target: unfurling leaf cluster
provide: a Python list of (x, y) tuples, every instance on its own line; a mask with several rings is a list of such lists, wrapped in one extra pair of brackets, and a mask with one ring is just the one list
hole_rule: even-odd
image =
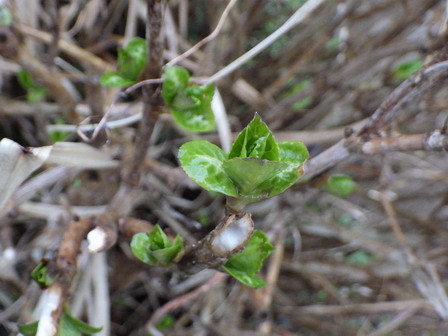
[(147, 233), (141, 233), (134, 235), (131, 244), (131, 248), (134, 255), (143, 262), (148, 264), (162, 266), (170, 266), (178, 255), (183, 252), (183, 240), (178, 234), (172, 242), (157, 224), (152, 231)]
[(271, 254), (274, 248), (269, 242), (268, 237), (262, 231), (256, 230), (251, 237), (247, 245), (243, 251), (227, 260), (223, 267), (228, 273), (244, 284), (248, 286), (257, 288), (265, 286), (265, 282), (255, 274), (261, 270), (261, 268), (265, 259)]
[(162, 94), (164, 102), (169, 109), (174, 119), (179, 125), (187, 130), (195, 132), (204, 132), (213, 130), (215, 127), (215, 121), (211, 105), (212, 100), (214, 93), (214, 84), (204, 85), (189, 84), (190, 76), (187, 70), (178, 66), (173, 66), (166, 69), (163, 75), (163, 79)]
[(246, 203), (256, 202), (279, 194), (295, 183), (302, 173), (300, 168), (309, 156), (306, 146), (302, 142), (288, 141), (276, 142), (275, 138), (265, 123), (256, 115), (246, 128), (240, 133), (234, 142), (228, 155), (217, 146), (207, 141), (201, 140), (190, 141), (181, 146), (178, 155), (182, 167), (190, 178), (206, 190), (218, 192)]
[(100, 84), (107, 87), (122, 87), (134, 84), (138, 79), (146, 65), (147, 59), (147, 45), (145, 40), (141, 38), (134, 38), (127, 44), (125, 48), (118, 48), (118, 72), (107, 72), (100, 77)]

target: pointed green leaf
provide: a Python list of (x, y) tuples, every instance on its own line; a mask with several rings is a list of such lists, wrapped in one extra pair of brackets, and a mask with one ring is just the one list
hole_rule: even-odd
[(329, 177), (324, 186), (325, 189), (331, 193), (340, 196), (346, 196), (353, 192), (356, 188), (356, 182), (349, 176), (342, 174), (334, 174)]
[(123, 77), (130, 80), (136, 81), (144, 68), (146, 64), (147, 58), (147, 54), (146, 41), (141, 38), (134, 38), (129, 42), (125, 48), (120, 48), (118, 51), (118, 66), (119, 70), (118, 73)]
[(272, 179), (268, 180), (257, 188), (261, 190), (265, 190), (269, 188), (270, 192), (268, 197), (272, 197), (277, 195), (281, 193), (290, 187), (295, 184), (301, 175), (301, 171), (296, 167), (298, 166), (290, 164), (287, 168), (275, 175)]
[(284, 141), (278, 142), (279, 154), (279, 161), (292, 163), (298, 165), (303, 164), (305, 160), (309, 158), (309, 153), (306, 147), (303, 143), (295, 141)]
[(80, 331), (76, 328), (76, 326), (72, 324), (70, 320), (67, 318), (65, 314), (61, 317), (61, 319), (59, 325), (59, 327), (57, 336), (80, 336), (82, 335)]
[(47, 88), (34, 82), (34, 81), (30, 73), (22, 69), (17, 73), (17, 76), (19, 83), (27, 92), (26, 97), (28, 102), (33, 103), (40, 101), (48, 92)]
[(174, 325), (175, 321), (174, 317), (170, 315), (165, 315), (160, 321), (155, 324), (155, 327), (160, 330), (168, 329), (169, 328)]
[(48, 270), (47, 266), (48, 262), (44, 261), (40, 263), (34, 268), (34, 269), (31, 274), (31, 278), (42, 288), (46, 288), (54, 282), (54, 279), (51, 278), (48, 273)]
[(255, 157), (260, 159), (264, 159), (272, 161), (278, 161), (279, 155), (278, 147), (274, 137), (268, 127), (261, 119), (257, 113), (253, 119), (239, 134), (233, 144), (229, 154), (229, 159), (237, 157), (243, 158), (246, 157)]
[(124, 77), (118, 73), (116, 72), (107, 72), (101, 76), (99, 80), (100, 84), (107, 87), (122, 87), (130, 85), (131, 85), (136, 82), (135, 81)]
[(172, 243), (157, 224), (150, 233), (141, 233), (134, 235), (131, 244), (131, 249), (136, 257), (145, 263), (154, 265), (165, 266), (169, 266), (183, 249), (183, 240), (178, 234)]
[(410, 60), (400, 64), (393, 69), (393, 77), (394, 81), (399, 82), (404, 80), (408, 78), (417, 71), (424, 65), (424, 61), (418, 59), (416, 60)]
[[(102, 329), (101, 327), (97, 328), (89, 325), (75, 318), (66, 312), (65, 311), (61, 318), (58, 332), (57, 336), (80, 336), (83, 334), (92, 334), (100, 332)], [(30, 324), (24, 325), (19, 326), (19, 332), (26, 336), (35, 336), (38, 329), (38, 325), (39, 321)]]
[(37, 332), (38, 326), (38, 321), (32, 323), (24, 325), (20, 325), (18, 326), (19, 332), (25, 336), (35, 336)]
[(263, 199), (268, 197), (271, 191), (274, 186), (267, 183), (266, 182), (271, 179), (284, 170), (289, 167), (289, 163), (276, 162), (258, 159), (256, 158), (234, 158), (223, 162), (223, 168), (228, 177), (232, 180), (238, 191), (240, 197)]
[(236, 279), (242, 283), (248, 286), (255, 288), (260, 288), (265, 286), (267, 284), (262, 279), (254, 274), (250, 274), (246, 272), (239, 271), (225, 266), (223, 266), (226, 272), (227, 272)]
[(238, 195), (237, 191), (232, 181), (227, 175), (222, 166), (223, 162), (226, 158), (226, 154), (218, 147), (205, 140), (197, 140), (184, 143), (179, 150), (178, 157), (184, 170), (191, 179), (206, 190), (218, 192), (230, 196), (237, 197)]
[(30, 73), (22, 69), (17, 73), (17, 78), (20, 85), (26, 90), (34, 88), (35, 84), (32, 78)]
[(79, 335), (80, 334), (92, 334), (100, 332), (102, 329), (102, 327), (94, 327), (84, 322), (77, 319), (66, 312), (65, 312), (61, 320), (60, 331), (58, 335), (58, 336), (62, 336), (60, 332), (64, 329), (63, 326), (64, 325), (66, 326), (66, 330), (70, 330), (77, 331)]
[(232, 268), (242, 272), (253, 273), (257, 273), (262, 267), (264, 261), (272, 252), (274, 248), (270, 243), (268, 238), (266, 234), (259, 230), (255, 230), (246, 246), (244, 250), (238, 254), (230, 258), (225, 264), (226, 267)]
[(240, 253), (230, 258), (224, 265), (224, 269), (238, 280), (247, 285), (254, 287), (260, 287), (264, 286), (264, 282), (259, 278), (255, 276), (255, 273), (259, 272), (265, 259), (271, 254), (274, 249), (265, 233), (256, 229), (253, 234), (244, 250)]
[(215, 127), (215, 121), (213, 112), (211, 108), (211, 104), (214, 93), (214, 84), (204, 85), (188, 85), (190, 76), (187, 70), (178, 66), (173, 66), (166, 69), (163, 76), (164, 80), (162, 88), (162, 96), (166, 105), (168, 106), (176, 122), (182, 127), (190, 131), (199, 132), (212, 131)]
[(27, 94), (26, 95), (26, 100), (31, 103), (35, 103), (40, 101), (44, 98), (48, 91), (46, 87), (40, 86), (42, 87), (36, 87), (28, 90)]
[(188, 85), (188, 83), (190, 76), (188, 72), (185, 68), (177, 66), (172, 66), (174, 67), (169, 67), (165, 70), (163, 75), (162, 96), (164, 100), (165, 104), (169, 105), (173, 103), (174, 99), (179, 91), (185, 90)]

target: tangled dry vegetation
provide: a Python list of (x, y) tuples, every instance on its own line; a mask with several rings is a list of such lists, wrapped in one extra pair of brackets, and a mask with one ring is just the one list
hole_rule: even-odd
[[(67, 254), (62, 305), (69, 304), (73, 315), (103, 329), (98, 335), (269, 335), (446, 335), (448, 328), (447, 267), (448, 183), (447, 132), (448, 93), (447, 2), (442, 0), (398, 1), (374, 0), (308, 0), (306, 4), (316, 9), (297, 18), (297, 24), (256, 55), (222, 76), (222, 69), (266, 38), (291, 17), (304, 1), (235, 1), (216, 36), (189, 57), (178, 61), (195, 76), (215, 79), (226, 111), (218, 113), (218, 134), (188, 134), (178, 128), (164, 110), (143, 115), (144, 124), (153, 126), (150, 140), (137, 131), (142, 110), (155, 106), (151, 96), (158, 86), (148, 85), (129, 94), (99, 86), (99, 75), (116, 68), (116, 49), (135, 35), (144, 37), (147, 19), (144, 0), (38, 1), (6, 1), (14, 16), (13, 26), (0, 26), (0, 66), (2, 93), (0, 97), (0, 136), (30, 147), (50, 145), (53, 141), (86, 142), (111, 156), (120, 166), (85, 169), (45, 164), (16, 190), (0, 217), (0, 335), (15, 335), (18, 325), (38, 320), (45, 299), (40, 288), (30, 280), (30, 273), (43, 257), (52, 261)], [(268, 286), (252, 290), (211, 269), (187, 277), (173, 268), (149, 267), (137, 261), (129, 250), (130, 235), (159, 223), (169, 233), (179, 233), (191, 244), (208, 233), (223, 215), (223, 199), (200, 189), (183, 174), (176, 159), (177, 148), (190, 138), (205, 138), (228, 144), (226, 121), (234, 132), (241, 130), (257, 110), (279, 139), (305, 141), (312, 156), (305, 167), (306, 178), (278, 197), (249, 206), (256, 226), (268, 233), (276, 250), (266, 262), (263, 274)], [(160, 67), (214, 31), (228, 2), (197, 0), (147, 1), (152, 6), (162, 4), (164, 15), (160, 50), (153, 49), (145, 79), (160, 79)], [(357, 190), (346, 197), (335, 196), (321, 187), (331, 173), (349, 174), (358, 184)], [(112, 237), (105, 252), (89, 254), (85, 238), (92, 225), (104, 225)], [(18, 84), (17, 74), (23, 67), (34, 81), (48, 90), (40, 102), (28, 103), (25, 89)], [(110, 227), (108, 217), (119, 213), (118, 226)], [(106, 116), (110, 127), (90, 127)], [(135, 161), (138, 150), (144, 151), (140, 161)], [(123, 189), (123, 179), (130, 183)]]

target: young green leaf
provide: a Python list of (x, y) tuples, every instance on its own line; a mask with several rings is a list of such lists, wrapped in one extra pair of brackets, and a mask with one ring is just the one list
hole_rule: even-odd
[(216, 146), (206, 141), (194, 141), (184, 144), (179, 152), (179, 157), (182, 167), (190, 178), (207, 190), (222, 193), (233, 198), (233, 202), (239, 208), (249, 203), (265, 199), (279, 194), (295, 183), (302, 173), (300, 167), (310, 155), (303, 143), (290, 141), (277, 142), (268, 128), (257, 114), (251, 122), (237, 137), (228, 156)]
[(325, 189), (331, 193), (340, 196), (346, 196), (353, 192), (356, 188), (356, 182), (350, 177), (346, 175), (342, 174), (334, 174), (329, 177), (324, 186)]
[(18, 326), (19, 332), (25, 336), (35, 336), (37, 332), (38, 326), (38, 321), (32, 323), (24, 325), (20, 325)]
[(214, 85), (201, 86), (191, 86), (186, 88), (183, 94), (177, 95), (170, 107), (170, 110), (176, 122), (185, 129), (196, 132), (204, 132), (213, 130), (215, 127), (215, 118), (211, 107), (214, 91)]
[[(64, 142), (68, 137), (71, 133), (70, 132), (60, 131), (49, 131), (49, 136), (52, 144), (54, 144), (57, 142)], [(53, 124), (57, 125), (60, 124), (66, 124), (65, 118), (59, 117), (57, 118), (56, 118)]]
[(147, 59), (147, 54), (146, 41), (141, 38), (135, 38), (130, 40), (126, 47), (118, 49), (118, 72), (107, 72), (101, 76), (99, 80), (101, 85), (108, 87), (121, 87), (130, 85), (136, 82), (146, 65)]
[(223, 162), (227, 157), (225, 153), (218, 147), (205, 140), (197, 140), (184, 143), (179, 150), (178, 157), (184, 170), (191, 179), (206, 190), (218, 192), (233, 197), (237, 197), (238, 193), (234, 184), (225, 171), (223, 167)]
[(201, 132), (213, 130), (215, 127), (215, 121), (213, 112), (211, 108), (211, 104), (214, 93), (214, 84), (204, 85), (189, 85), (189, 74), (187, 70), (178, 66), (173, 66), (166, 69), (163, 75), (162, 96), (174, 119), (180, 126), (190, 131)]
[(249, 273), (225, 266), (224, 267), (225, 271), (231, 275), (233, 277), (242, 283), (248, 286), (255, 288), (260, 288), (265, 286), (266, 284), (264, 280), (254, 274)]
[(136, 81), (144, 68), (146, 64), (147, 56), (146, 45), (146, 41), (141, 38), (135, 38), (130, 40), (126, 47), (118, 50), (118, 62), (119, 74), (123, 77), (132, 80)]
[(231, 159), (237, 157), (241, 158), (252, 157), (274, 161), (279, 161), (279, 153), (277, 144), (274, 137), (268, 127), (261, 119), (257, 113), (252, 121), (243, 129), (237, 137), (232, 146), (228, 158)]
[[(64, 312), (61, 318), (59, 325), (58, 336), (80, 336), (83, 334), (94, 334), (99, 332), (103, 329), (100, 327), (94, 327), (87, 324), (75, 318), (66, 312)], [(30, 324), (24, 325), (20, 325), (18, 328), (20, 333), (21, 333), (25, 336), (35, 336), (37, 332), (39, 322), (37, 321)]]
[(102, 327), (94, 327), (84, 322), (77, 319), (69, 314), (70, 313), (65, 312), (61, 320), (59, 335), (60, 336), (65, 335), (67, 334), (62, 334), (63, 330), (67, 331), (69, 330), (73, 331), (77, 331), (79, 335), (84, 334), (92, 334), (100, 332), (102, 329)]
[(295, 141), (283, 141), (277, 143), (279, 150), (279, 160), (283, 162), (288, 162), (294, 164), (303, 164), (309, 157), (309, 153), (306, 147), (303, 143)]
[(271, 254), (274, 249), (270, 243), (268, 237), (262, 231), (256, 230), (253, 234), (244, 250), (240, 253), (230, 258), (223, 266), (226, 271), (241, 282), (249, 286), (258, 288), (265, 285), (264, 281), (255, 275), (261, 268), (265, 259)]
[(47, 263), (48, 262), (44, 261), (40, 263), (39, 263), (34, 269), (31, 274), (31, 278), (42, 288), (46, 288), (54, 282), (54, 280), (48, 273)]
[(188, 83), (190, 77), (188, 72), (185, 68), (178, 66), (173, 66), (167, 68), (164, 72), (163, 77), (162, 94), (165, 104), (169, 105), (173, 103), (176, 96), (178, 92), (187, 89)]
[(114, 72), (107, 72), (101, 76), (99, 80), (100, 84), (107, 87), (121, 87), (130, 85), (134, 83), (135, 83), (135, 81), (124, 77), (118, 73)]
[(155, 324), (155, 327), (160, 330), (167, 329), (174, 325), (175, 321), (174, 317), (170, 315), (166, 315), (159, 321)]
[(258, 186), (257, 190), (268, 190), (270, 191), (266, 198), (275, 196), (283, 192), (297, 182), (301, 175), (301, 173), (297, 167), (297, 166), (290, 164), (289, 166), (259, 186)]
[(26, 90), (31, 89), (35, 86), (34, 82), (32, 79), (31, 74), (26, 71), (22, 69), (17, 73), (17, 77), (20, 85)]
[(239, 197), (244, 198), (255, 198), (257, 201), (269, 197), (271, 190), (274, 186), (266, 182), (276, 175), (283, 171), (289, 167), (289, 163), (271, 161), (254, 158), (235, 158), (223, 161), (223, 168), (228, 177), (232, 180), (238, 191)]
[(172, 243), (161, 228), (157, 224), (152, 231), (148, 233), (141, 233), (134, 235), (131, 244), (131, 248), (134, 255), (139, 259), (145, 263), (153, 265), (165, 266), (169, 266), (173, 261), (183, 250), (183, 240), (178, 234)]
[(400, 82), (408, 78), (422, 67), (424, 63), (422, 60), (416, 59), (418, 60), (412, 60), (404, 62), (395, 67), (392, 71), (393, 79), (396, 82)]
[(38, 101), (42, 100), (47, 93), (47, 88), (38, 84), (34, 82), (30, 73), (22, 69), (17, 73), (17, 76), (19, 83), (27, 92), (26, 97), (27, 101), (31, 103), (40, 102)]

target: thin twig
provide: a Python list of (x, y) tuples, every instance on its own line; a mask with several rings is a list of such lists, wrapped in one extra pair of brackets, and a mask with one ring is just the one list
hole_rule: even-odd
[(154, 324), (156, 322), (162, 317), (174, 309), (182, 306), (192, 301), (198, 297), (202, 294), (207, 292), (220, 283), (228, 276), (223, 273), (218, 272), (209, 279), (206, 283), (189, 293), (178, 297), (173, 300), (168, 302), (154, 312), (149, 320), (145, 326), (145, 330), (149, 330)]
[(309, 15), (323, 3), (327, 0), (309, 0), (302, 5), (288, 20), (273, 33), (247, 52), (217, 72), (206, 80), (206, 84), (215, 82), (228, 75), (240, 67), (249, 60), (268, 47), (277, 40), (298, 24), (302, 22), (309, 17)]
[(223, 12), (221, 17), (218, 22), (218, 23), (213, 32), (186, 51), (180, 55), (174, 58), (165, 65), (168, 66), (172, 66), (194, 53), (204, 45), (212, 40), (217, 37), (219, 33), (223, 27), (228, 15), (230, 11), (237, 1), (238, 0), (230, 0)]

